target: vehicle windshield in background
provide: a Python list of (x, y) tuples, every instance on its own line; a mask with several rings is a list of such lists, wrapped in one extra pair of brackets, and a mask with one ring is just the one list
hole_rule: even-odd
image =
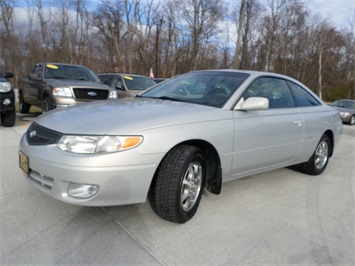
[(153, 88), (140, 95), (140, 97), (144, 97), (164, 99), (171, 100), (194, 103), (204, 105), (217, 107), (221, 108), (229, 98), (249, 76), (249, 74), (243, 73), (212, 71), (206, 71), (202, 72), (192, 72), (169, 79), (164, 82), (157, 85)]
[(89, 81), (96, 82), (100, 82), (100, 81), (96, 75), (89, 69), (84, 67), (71, 65), (51, 64), (47, 64), (45, 70), (45, 78), (48, 79), (55, 79), (76, 80)]
[(339, 100), (335, 102), (331, 105), (335, 107), (344, 108), (355, 109), (355, 101), (347, 100)]
[(126, 87), (130, 90), (145, 90), (157, 84), (152, 80), (148, 78), (144, 77), (133, 76), (125, 75), (123, 77), (126, 84)]

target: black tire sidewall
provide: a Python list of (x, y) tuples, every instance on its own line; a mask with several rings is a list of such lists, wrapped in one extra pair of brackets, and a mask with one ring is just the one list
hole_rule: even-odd
[(1, 122), (4, 127), (10, 127), (14, 126), (16, 119), (16, 113), (15, 109), (13, 109), (1, 114)]

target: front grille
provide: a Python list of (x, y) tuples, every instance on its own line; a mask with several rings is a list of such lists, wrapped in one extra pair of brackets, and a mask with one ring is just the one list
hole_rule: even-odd
[(79, 100), (103, 100), (108, 99), (109, 94), (109, 90), (94, 89), (84, 88), (73, 88), (73, 91), (76, 99)]
[(57, 143), (62, 136), (63, 134), (60, 133), (46, 128), (41, 126), (34, 122), (33, 122), (29, 128), (26, 133), (27, 142), (31, 145), (47, 145)]

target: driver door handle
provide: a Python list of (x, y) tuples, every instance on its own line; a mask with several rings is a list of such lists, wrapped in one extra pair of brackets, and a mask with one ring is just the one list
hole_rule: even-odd
[(294, 121), (294, 125), (297, 126), (302, 126), (303, 124), (301, 120), (297, 120), (299, 121)]

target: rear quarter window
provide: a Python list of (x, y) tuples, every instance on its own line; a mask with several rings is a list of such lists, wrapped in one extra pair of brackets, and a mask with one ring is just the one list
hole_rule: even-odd
[(295, 104), (298, 108), (299, 107), (318, 106), (322, 104), (314, 97), (310, 93), (300, 86), (292, 82), (287, 82), (289, 86), (290, 87), (294, 98)]

